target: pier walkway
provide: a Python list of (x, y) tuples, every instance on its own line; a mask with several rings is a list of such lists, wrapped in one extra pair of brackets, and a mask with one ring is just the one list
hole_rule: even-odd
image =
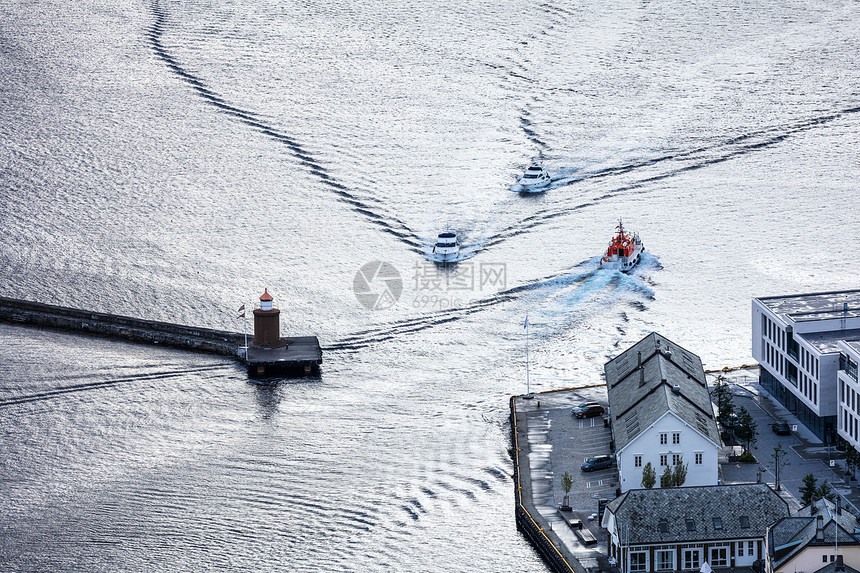
[(246, 355), (240, 347), (244, 340), (244, 334), (212, 329), (147, 320), (125, 316), (95, 312), (4, 297), (0, 297), (0, 322), (44, 328), (117, 339), (138, 343), (163, 345), (193, 351), (229, 356), (242, 361), (253, 375), (313, 373), (323, 361), (318, 339), (314, 336), (288, 338), (275, 348), (251, 347)]

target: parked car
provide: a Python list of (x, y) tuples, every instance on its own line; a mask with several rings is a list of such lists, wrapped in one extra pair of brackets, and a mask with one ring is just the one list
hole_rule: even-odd
[(609, 455), (600, 455), (598, 456), (590, 457), (581, 465), (581, 470), (587, 472), (600, 470), (610, 468), (613, 463), (613, 457)]
[(573, 409), (572, 413), (578, 418), (588, 418), (602, 415), (605, 411), (602, 405), (596, 404), (588, 404), (585, 406), (579, 406)]
[(601, 405), (595, 402), (589, 402), (587, 403), (582, 403), (576, 406), (572, 409), (572, 413), (575, 415), (578, 411), (583, 411), (587, 409), (588, 407), (593, 406), (599, 406)]
[(790, 427), (788, 423), (784, 421), (778, 421), (771, 424), (772, 431), (778, 435), (790, 435), (791, 431)]
[(737, 428), (739, 424), (739, 419), (737, 413), (733, 413), (726, 417), (726, 418), (722, 423), (725, 429), (729, 430), (733, 430)]

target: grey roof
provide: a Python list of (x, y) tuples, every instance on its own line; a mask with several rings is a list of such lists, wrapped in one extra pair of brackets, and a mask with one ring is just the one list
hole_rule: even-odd
[(852, 351), (857, 354), (860, 354), (860, 340), (843, 340), (843, 343)]
[(860, 338), (860, 329), (848, 329), (844, 330), (836, 330), (823, 332), (805, 333), (794, 333), (795, 338), (804, 340), (822, 354), (839, 352), (838, 343), (841, 340), (850, 340)]
[[(780, 296), (762, 297), (756, 298), (774, 313), (788, 315), (794, 322), (801, 322), (839, 318), (851, 318), (860, 317), (860, 290), (847, 290)], [(849, 310), (844, 311), (846, 303)]]
[[(618, 356), (606, 363), (604, 368), (607, 385), (613, 436), (617, 450), (621, 449), (668, 411), (670, 411), (719, 446), (720, 440), (706, 381), (700, 358), (657, 333), (652, 333)], [(642, 367), (638, 368), (640, 352)]]
[(842, 569), (837, 569), (837, 562), (832, 562), (819, 569), (812, 573), (836, 573), (837, 571), (841, 571), (845, 573), (860, 573), (858, 570), (848, 565), (843, 565)]
[[(789, 515), (789, 505), (765, 483), (652, 489), (638, 489), (630, 490), (606, 505), (607, 510), (613, 513), (624, 532), (626, 543), (629, 525), (630, 544), (650, 544), (728, 540), (732, 539), (763, 538), (769, 525)], [(660, 532), (660, 523), (665, 519), (668, 531)], [(722, 528), (715, 528), (714, 517), (720, 518)], [(692, 520), (695, 530), (688, 530), (687, 519)], [(749, 521), (749, 527), (742, 527), (742, 517)]]
[[(787, 517), (772, 525), (768, 533), (774, 568), (781, 566), (799, 554), (808, 546), (825, 545), (834, 545), (837, 539), (837, 526), (839, 545), (860, 545), (860, 534), (854, 532), (858, 525), (857, 518), (843, 507), (840, 515), (836, 511), (836, 504), (826, 499), (821, 499), (801, 509), (793, 516)], [(818, 516), (823, 516), (823, 541), (816, 540)]]

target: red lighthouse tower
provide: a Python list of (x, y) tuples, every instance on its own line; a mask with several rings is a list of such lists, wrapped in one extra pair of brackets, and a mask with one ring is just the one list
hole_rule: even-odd
[(280, 341), (279, 316), (280, 310), (273, 307), (273, 298), (268, 292), (266, 288), (264, 293), (260, 297), (260, 308), (253, 311), (254, 317), (254, 344), (260, 346), (278, 346)]

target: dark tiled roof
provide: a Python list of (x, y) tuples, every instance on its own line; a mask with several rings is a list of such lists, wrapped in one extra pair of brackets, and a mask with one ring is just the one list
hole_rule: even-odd
[[(696, 430), (718, 445), (720, 441), (705, 377), (700, 358), (658, 334), (652, 333), (618, 356), (606, 363), (604, 367), (608, 390), (608, 395), (616, 448), (621, 449), (669, 410)], [(638, 361), (641, 352), (641, 369)]]
[[(837, 565), (834, 561), (825, 566), (817, 570), (813, 573), (837, 573), (837, 568), (836, 570)], [(848, 565), (844, 565), (844, 567), (838, 571), (842, 571), (845, 573), (860, 573), (858, 570)]]
[[(629, 544), (651, 544), (753, 538), (763, 538), (768, 526), (789, 514), (788, 504), (766, 484), (741, 484), (733, 485), (630, 490), (607, 505), (607, 510), (612, 512), (627, 536), (629, 527)], [(661, 532), (659, 525), (663, 519), (668, 523), (668, 532)], [(720, 517), (722, 529), (714, 529), (714, 517)], [(695, 530), (689, 532), (686, 520), (692, 520)], [(750, 527), (742, 527), (742, 516), (748, 519)]]
[[(783, 519), (773, 525), (769, 532), (769, 545), (773, 548), (775, 568), (791, 560), (808, 546), (823, 545), (834, 545), (837, 539), (837, 525), (839, 545), (860, 545), (860, 534), (855, 534), (855, 529), (859, 525), (856, 517), (843, 508), (841, 514), (837, 514), (835, 503), (825, 499), (821, 499), (799, 510), (794, 516)], [(816, 540), (818, 516), (823, 516), (823, 541)]]

